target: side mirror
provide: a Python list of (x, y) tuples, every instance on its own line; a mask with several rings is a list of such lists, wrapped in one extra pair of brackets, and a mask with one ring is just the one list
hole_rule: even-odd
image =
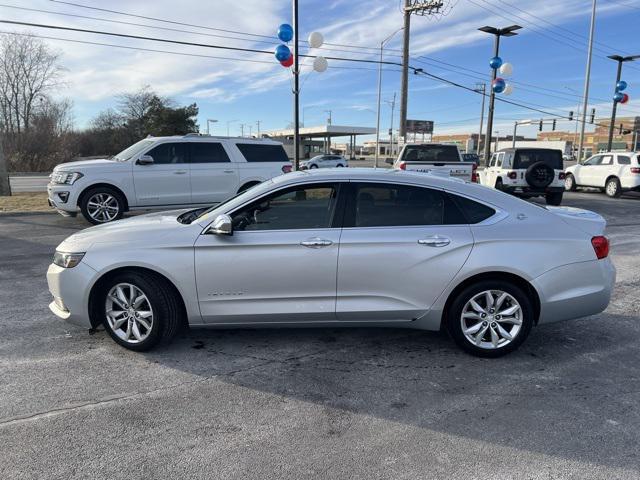
[(226, 214), (222, 214), (218, 216), (208, 228), (206, 232), (207, 234), (224, 235), (233, 235), (233, 227), (232, 220), (230, 216)]
[(143, 155), (138, 159), (137, 164), (142, 165), (150, 165), (154, 163), (154, 160), (152, 156), (148, 155)]

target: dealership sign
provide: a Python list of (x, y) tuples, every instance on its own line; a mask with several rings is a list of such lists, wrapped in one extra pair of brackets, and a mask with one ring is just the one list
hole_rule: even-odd
[(434, 122), (425, 120), (413, 120), (407, 119), (405, 124), (406, 132), (408, 133), (429, 134), (433, 133)]

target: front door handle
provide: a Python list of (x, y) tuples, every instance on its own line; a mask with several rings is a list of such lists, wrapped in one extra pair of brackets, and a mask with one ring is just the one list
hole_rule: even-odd
[(224, 170), (224, 173), (235, 173), (235, 171), (233, 170)]
[(324, 239), (322, 239), (318, 237), (314, 237), (300, 242), (300, 245), (304, 246), (308, 248), (320, 248), (332, 245), (334, 243), (330, 240)]
[(187, 174), (186, 173), (188, 172), (185, 170), (181, 170), (177, 171), (172, 172), (177, 175)]
[(451, 241), (448, 237), (437, 235), (433, 235), (435, 236), (430, 236), (423, 239), (418, 240), (418, 244), (434, 247), (443, 247), (449, 245)]

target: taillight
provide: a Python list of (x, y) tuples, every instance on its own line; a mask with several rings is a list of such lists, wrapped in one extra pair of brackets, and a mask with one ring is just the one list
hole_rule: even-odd
[(508, 178), (513, 180), (517, 179), (517, 172), (513, 171), (509, 172), (508, 172), (507, 176)]
[(591, 238), (591, 242), (594, 249), (596, 255), (598, 259), (602, 259), (607, 257), (609, 253), (609, 240), (604, 236), (596, 236)]
[(290, 164), (282, 166), (282, 172), (286, 174), (286, 173), (290, 173), (292, 170), (292, 165), (288, 165)]
[(399, 169), (402, 170), (406, 170), (406, 162), (403, 161), (399, 163)]
[(630, 170), (630, 172), (636, 174), (640, 174), (640, 168), (636, 167), (631, 167)]
[(472, 169), (471, 182), (476, 183), (478, 183), (478, 179), (477, 170), (478, 167), (476, 163), (472, 163)]
[(565, 172), (560, 172), (558, 176), (559, 181), (560, 180), (564, 180), (566, 177), (566, 176)]

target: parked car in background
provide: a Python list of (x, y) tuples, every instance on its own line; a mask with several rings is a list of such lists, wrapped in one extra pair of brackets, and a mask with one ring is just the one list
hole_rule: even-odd
[(323, 154), (311, 158), (300, 162), (300, 169), (304, 170), (308, 169), (323, 168), (348, 167), (348, 162), (346, 158), (341, 155), (327, 154)]
[(394, 169), (436, 174), (453, 177), (475, 182), (478, 163), (474, 162), (466, 162), (460, 153), (457, 146), (452, 144), (425, 143), (423, 144), (405, 144), (393, 165)]
[(633, 152), (612, 152), (594, 155), (581, 164), (577, 164), (566, 169), (565, 184), (565, 190), (574, 191), (580, 187), (598, 187), (610, 197), (618, 197), (625, 191), (635, 190), (640, 192), (640, 154)]
[(563, 155), (561, 150), (537, 148), (506, 148), (492, 154), (488, 167), (479, 173), (479, 179), (481, 184), (524, 198), (544, 196), (547, 204), (556, 206), (561, 204), (565, 187), (565, 174), (563, 168)]
[(468, 162), (472, 162), (479, 166), (480, 162), (480, 158), (478, 154), (474, 153), (463, 153), (461, 154), (463, 161)]
[(197, 134), (189, 134), (182, 136), (160, 137), (150, 137), (140, 141), (111, 158), (63, 163), (55, 167), (47, 187), (49, 204), (61, 214), (74, 217), (79, 209), (88, 222), (95, 224), (107, 223), (121, 218), (126, 211), (145, 209), (163, 209), (188, 206), (208, 206), (225, 200), (239, 192), (270, 178), (291, 171), (291, 164), (281, 143), (266, 139), (216, 137)]
[(447, 330), (460, 347), (473, 354), (495, 358), (516, 349), (526, 338), (533, 326), (595, 314), (607, 308), (616, 272), (609, 258), (604, 219), (591, 211), (538, 206), (480, 185), (437, 175), (350, 168), (298, 172), (269, 180), (206, 212), (193, 211), (153, 213), (77, 232), (59, 245), (47, 274), (54, 315), (86, 327), (103, 326), (117, 343), (132, 350), (146, 350), (172, 337), (183, 322), (199, 327), (368, 326)]

